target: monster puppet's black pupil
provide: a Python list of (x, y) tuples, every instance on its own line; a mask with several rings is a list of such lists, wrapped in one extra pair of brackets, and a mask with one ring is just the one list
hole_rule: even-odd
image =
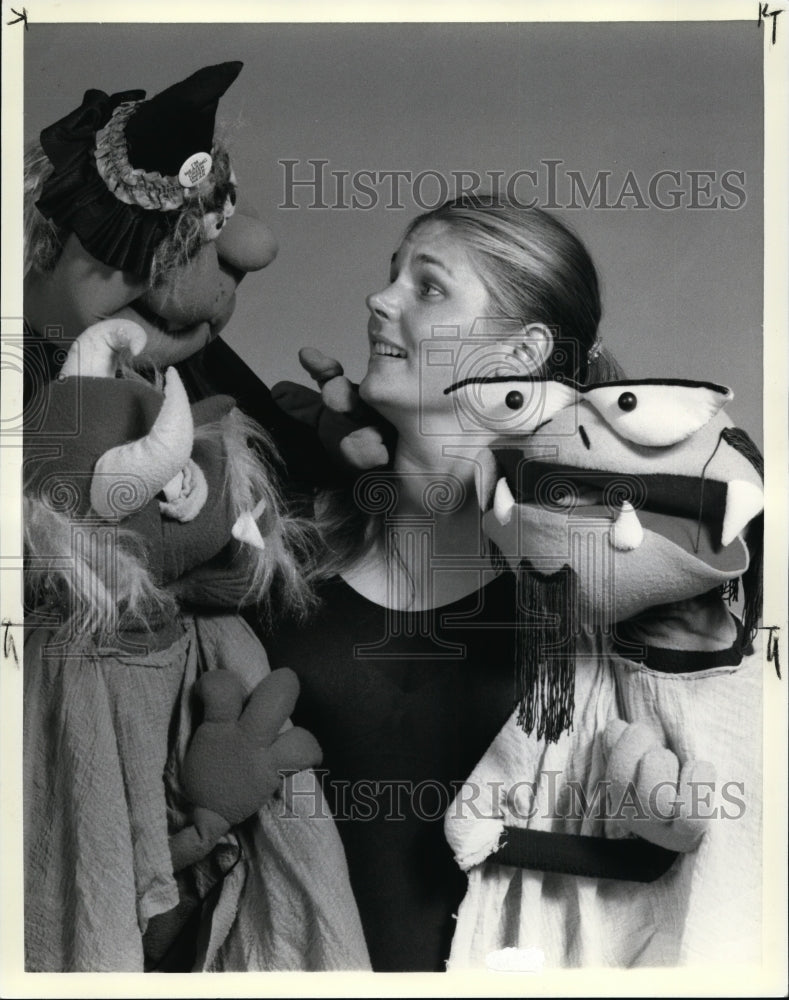
[(627, 412), (635, 409), (637, 405), (637, 397), (631, 392), (623, 392), (618, 399), (618, 404), (620, 409)]
[(516, 410), (521, 408), (523, 404), (523, 397), (522, 393), (516, 390), (512, 390), (505, 396), (505, 403), (507, 407), (513, 410)]

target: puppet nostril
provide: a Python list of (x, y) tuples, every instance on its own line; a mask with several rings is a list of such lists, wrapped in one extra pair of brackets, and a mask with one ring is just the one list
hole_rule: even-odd
[(578, 430), (583, 443), (586, 449), (589, 450), (591, 446), (589, 438), (587, 433), (583, 425), (579, 425)]

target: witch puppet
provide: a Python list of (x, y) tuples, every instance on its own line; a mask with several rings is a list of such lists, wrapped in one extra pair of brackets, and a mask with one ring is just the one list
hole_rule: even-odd
[(272, 430), (302, 462), (300, 427), (292, 434), (265, 387), (217, 335), (228, 321), (241, 277), (270, 263), (277, 248), (266, 226), (237, 205), (235, 176), (227, 149), (213, 136), (218, 101), (242, 68), (233, 62), (205, 68), (147, 101), (140, 89), (113, 94), (89, 89), (80, 107), (46, 129), (26, 158), (24, 526), (25, 530), (24, 773), (25, 961), (27, 971), (225, 971), (368, 968), (369, 964), (340, 842), (312, 771), (322, 755), (312, 736), (288, 723), (299, 688), (291, 671), (269, 672), (265, 649), (236, 611), (243, 605), (306, 607), (309, 597), (301, 569), (311, 536), (283, 499)]
[(336, 476), (336, 468), (301, 422), (289, 419), (273, 401), (268, 388), (220, 335), (233, 314), (238, 286), (245, 276), (265, 268), (277, 257), (277, 240), (251, 203), (245, 202), (225, 144), (215, 133), (218, 102), (242, 70), (238, 61), (204, 68), (147, 100), (142, 89), (109, 94), (93, 89), (86, 91), (80, 106), (44, 130), (25, 155), (25, 242), (24, 289), (25, 345), (24, 385), (26, 398), (57, 374), (68, 346), (87, 326), (110, 317), (132, 320), (145, 330), (148, 341), (136, 367), (176, 365), (191, 401), (220, 391), (228, 394), (276, 440), (290, 481), (298, 483)]

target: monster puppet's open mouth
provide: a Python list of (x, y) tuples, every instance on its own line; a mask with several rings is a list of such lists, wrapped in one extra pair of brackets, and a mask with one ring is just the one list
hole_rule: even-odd
[[(587, 518), (610, 522), (613, 530), (625, 504), (632, 508), (628, 514), (629, 526), (656, 533), (713, 568), (724, 573), (741, 572), (747, 565), (747, 552), (737, 538), (724, 539), (729, 484), (710, 479), (668, 474), (633, 474), (585, 469), (542, 461), (527, 460), (518, 449), (497, 449), (493, 452), (497, 467), (497, 493), (490, 496), (489, 509), (514, 504), (538, 506), (545, 512), (574, 519)], [(616, 548), (615, 533), (612, 529), (611, 539)]]

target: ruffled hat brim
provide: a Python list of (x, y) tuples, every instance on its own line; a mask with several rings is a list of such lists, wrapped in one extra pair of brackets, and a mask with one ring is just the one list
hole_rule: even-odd
[(59, 227), (75, 233), (83, 247), (94, 257), (109, 267), (130, 272), (139, 277), (148, 278), (156, 249), (171, 232), (179, 213), (146, 209), (117, 200), (96, 170), (95, 153), (96, 133), (106, 125), (119, 104), (145, 99), (145, 91), (127, 91), (109, 95), (99, 90), (92, 89), (85, 92), (81, 106), (41, 132), (41, 146), (54, 168), (45, 182), (37, 206), (42, 215)]

